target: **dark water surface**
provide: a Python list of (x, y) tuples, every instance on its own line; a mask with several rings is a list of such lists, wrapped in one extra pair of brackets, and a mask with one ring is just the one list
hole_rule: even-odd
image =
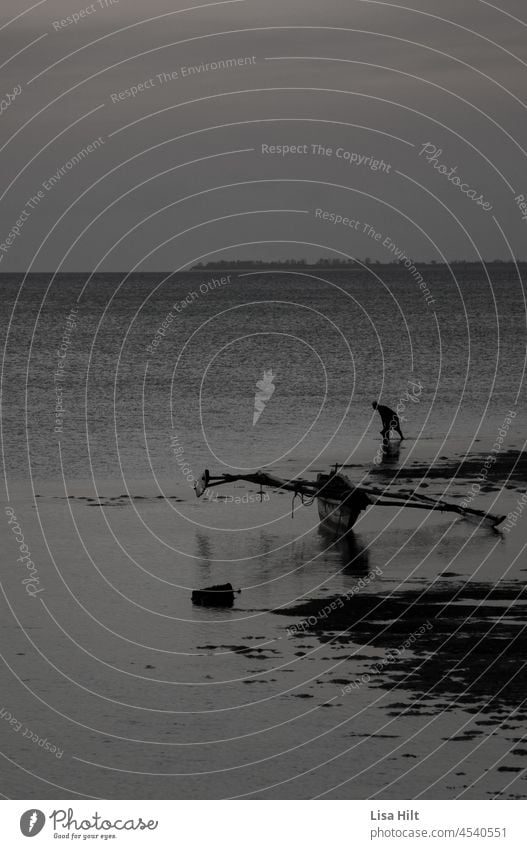
[[(2, 329), (8, 333), (3, 378), (3, 449), (7, 503), (15, 512), (38, 572), (40, 594), (28, 596), (11, 528), (3, 522), (1, 651), (3, 708), (64, 751), (58, 759), (4, 720), (0, 725), (4, 772), (13, 797), (290, 798), (518, 798), (527, 795), (521, 757), (527, 752), (525, 689), (525, 510), (511, 531), (498, 534), (461, 521), (454, 514), (370, 507), (346, 542), (320, 528), (315, 506), (292, 504), (290, 495), (274, 492), (260, 504), (256, 488), (240, 483), (218, 491), (231, 499), (197, 500), (176, 459), (189, 463), (190, 475), (267, 467), (285, 476), (312, 475), (339, 461), (353, 480), (462, 499), (474, 496), (471, 507), (511, 512), (526, 489), (524, 392), (525, 309), (521, 287), (509, 266), (486, 275), (468, 269), (454, 280), (440, 267), (425, 272), (437, 303), (430, 308), (415, 283), (397, 269), (383, 269), (382, 282), (367, 272), (305, 274), (259, 272), (212, 284), (229, 272), (163, 275), (65, 275), (3, 276)], [(403, 404), (405, 442), (382, 458), (372, 399), (395, 406), (412, 384), (422, 388)], [(231, 610), (192, 607), (191, 589), (226, 581), (242, 590)], [(255, 384), (269, 368), (274, 372), (275, 391), (256, 426), (252, 424)], [(77, 309), (60, 380), (56, 375), (57, 355), (71, 309)], [(472, 488), (501, 429), (503, 443), (477, 494)], [(61, 433), (54, 430), (58, 383), (65, 408)], [(161, 326), (165, 335), (147, 352)]]

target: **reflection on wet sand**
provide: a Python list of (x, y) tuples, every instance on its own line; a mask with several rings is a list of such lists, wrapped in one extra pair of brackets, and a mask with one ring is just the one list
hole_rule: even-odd
[[(396, 668), (399, 676), (404, 663), (405, 688), (413, 690), (417, 699), (433, 700), (439, 697), (453, 699), (466, 709), (488, 712), (498, 708), (520, 709), (525, 699), (523, 670), (527, 653), (527, 638), (525, 623), (527, 595), (520, 584), (514, 581), (501, 583), (499, 587), (484, 583), (463, 585), (440, 581), (425, 591), (413, 590), (385, 596), (376, 593), (358, 594), (324, 618), (316, 617), (321, 605), (321, 600), (311, 600), (277, 613), (315, 623), (308, 630), (322, 642), (362, 644), (393, 651), (399, 646), (404, 635), (412, 633), (425, 621), (433, 624), (412, 647), (412, 657), (398, 658), (395, 666), (386, 663), (385, 671), (388, 676)], [(326, 606), (333, 600), (326, 598), (322, 601)]]
[[(425, 464), (421, 461), (415, 461), (408, 465), (404, 464), (391, 475), (385, 466), (390, 464), (384, 463), (374, 466), (370, 473), (377, 477), (386, 478), (387, 482), (395, 482), (421, 480), (433, 480), (439, 482), (443, 479), (447, 486), (455, 479), (457, 483), (468, 485), (478, 479), (488, 454), (481, 454), (461, 455), (456, 459), (452, 460), (446, 457), (441, 457), (434, 459), (433, 463)], [(511, 489), (516, 489), (520, 485), (524, 485), (527, 481), (527, 453), (511, 449), (497, 455), (491, 469), (485, 477), (485, 482), (481, 487), (482, 492), (497, 492), (505, 485)]]
[(343, 535), (336, 535), (335, 529), (322, 522), (319, 525), (318, 531), (322, 544), (325, 548), (329, 546), (334, 553), (336, 551), (342, 562), (342, 566), (341, 573), (352, 576), (356, 575), (359, 576), (368, 572), (370, 555), (367, 546), (364, 545), (359, 536), (355, 532), (350, 531)]
[(401, 443), (392, 441), (382, 445), (381, 452), (381, 465), (394, 465), (399, 462), (400, 457)]

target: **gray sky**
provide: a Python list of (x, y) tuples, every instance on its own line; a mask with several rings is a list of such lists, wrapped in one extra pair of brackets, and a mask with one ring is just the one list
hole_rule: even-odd
[[(392, 259), (388, 242), (416, 259), (494, 258), (527, 257), (521, 193), (527, 195), (525, 172), (525, 79), (527, 10), (522, 2), (509, 0), (498, 8), (481, 1), (414, 0), (414, 11), (383, 2), (287, 0), (249, 0), (216, 4), (153, 2), (41, 2), (32, 9), (14, 0), (4, 0), (1, 14), (3, 195), (0, 210), (0, 270), (171, 269), (220, 257), (269, 257), (339, 255)], [(262, 145), (297, 147), (287, 155), (262, 151)], [(208, 64), (213, 67), (193, 74), (187, 68)], [(142, 88), (134, 97), (125, 95), (133, 86)], [(336, 215), (354, 223), (333, 223)]]

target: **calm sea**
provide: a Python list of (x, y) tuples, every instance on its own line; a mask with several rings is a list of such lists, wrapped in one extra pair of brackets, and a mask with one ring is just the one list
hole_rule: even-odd
[[(357, 797), (512, 797), (523, 792), (514, 751), (526, 728), (522, 697), (511, 677), (520, 664), (518, 645), (496, 663), (510, 671), (503, 683), (487, 670), (515, 640), (526, 576), (519, 555), (526, 536), (521, 524), (502, 538), (441, 514), (373, 508), (364, 515), (350, 548), (320, 532), (315, 506), (292, 504), (289, 495), (273, 493), (260, 504), (254, 487), (238, 484), (217, 491), (228, 499), (197, 500), (186, 476), (268, 468), (292, 478), (343, 463), (352, 480), (427, 486), (427, 493), (463, 499), (510, 410), (517, 414), (506, 428), (502, 453), (511, 459), (506, 471), (498, 463), (473, 506), (510, 511), (526, 484), (517, 474), (506, 480), (524, 444), (526, 312), (523, 289), (512, 266), (490, 271), (428, 268), (422, 272), (436, 303), (427, 303), (417, 283), (396, 268), (345, 272), (131, 274), (2, 276), (2, 329), (6, 339), (2, 397), (2, 441), (6, 490), (3, 501), (14, 509), (37, 568), (41, 591), (34, 599), (24, 589), (16, 542), (4, 521), (2, 569), (2, 698), (9, 713), (65, 750), (59, 760), (0, 721), (6, 793), (15, 797), (221, 798), (248, 795), (256, 798)], [(367, 614), (367, 626), (342, 633), (342, 622), (290, 635), (307, 599), (319, 603), (352, 591), (375, 602), (395, 598), (397, 607)], [(376, 463), (380, 423), (370, 404), (374, 399), (400, 409), (407, 441), (381, 464)], [(243, 590), (230, 610), (192, 607), (190, 590), (226, 581)], [(256, 425), (252, 425), (256, 384), (271, 369), (275, 389)], [(405, 638), (430, 620), (426, 635), (403, 648)], [(395, 618), (403, 624), (383, 638), (383, 626)], [(484, 642), (475, 660), (469, 656), (479, 638)]]

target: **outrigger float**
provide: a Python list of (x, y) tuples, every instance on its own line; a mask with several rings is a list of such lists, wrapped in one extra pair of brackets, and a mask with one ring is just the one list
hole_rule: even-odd
[(391, 492), (372, 487), (356, 486), (336, 467), (328, 474), (319, 473), (314, 481), (298, 478), (287, 480), (281, 479), (269, 473), (261, 471), (249, 474), (211, 476), (207, 468), (195, 485), (196, 496), (200, 497), (208, 487), (227, 484), (243, 480), (260, 486), (260, 492), (264, 486), (281, 491), (293, 492), (293, 498), (298, 495), (304, 504), (311, 504), (316, 500), (320, 519), (325, 525), (335, 529), (342, 536), (351, 532), (361, 513), (371, 506), (389, 506), (455, 513), (478, 526), (496, 528), (507, 517), (465, 507), (439, 499), (435, 499), (411, 490), (402, 490)]

